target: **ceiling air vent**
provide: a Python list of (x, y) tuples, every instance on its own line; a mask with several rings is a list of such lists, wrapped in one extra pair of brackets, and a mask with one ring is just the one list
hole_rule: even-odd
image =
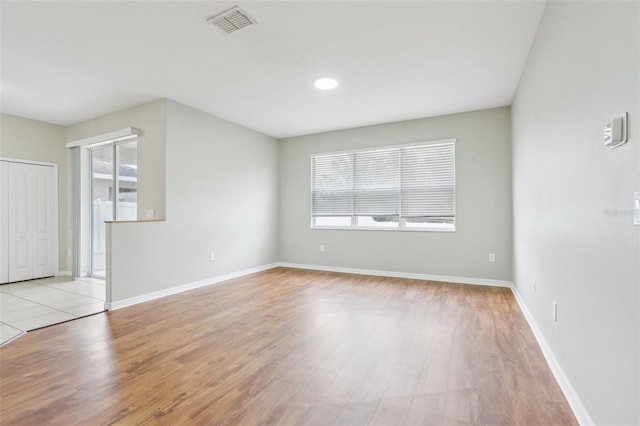
[(238, 7), (235, 7), (208, 19), (208, 21), (215, 25), (226, 33), (232, 33), (250, 25), (258, 23), (248, 15), (248, 14)]

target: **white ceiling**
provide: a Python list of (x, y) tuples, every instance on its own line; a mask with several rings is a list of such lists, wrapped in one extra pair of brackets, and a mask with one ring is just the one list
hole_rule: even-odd
[[(510, 105), (546, 2), (542, 1), (475, 1), (263, 1), (245, 2), (207, 1), (1, 2), (1, 111), (64, 126), (160, 98), (166, 97), (278, 138), (345, 128)], [(205, 19), (236, 5), (240, 6), (259, 23), (232, 34), (224, 33)], [(332, 92), (321, 92), (312, 85), (315, 78), (328, 75), (337, 78), (341, 85)]]

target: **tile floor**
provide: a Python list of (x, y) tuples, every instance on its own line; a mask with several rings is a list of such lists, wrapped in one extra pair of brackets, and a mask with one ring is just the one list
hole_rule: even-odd
[(70, 277), (64, 276), (39, 279), (9, 284), (0, 285), (0, 347), (28, 331), (103, 311), (104, 310), (105, 290), (104, 281), (88, 278), (83, 278), (74, 280)]

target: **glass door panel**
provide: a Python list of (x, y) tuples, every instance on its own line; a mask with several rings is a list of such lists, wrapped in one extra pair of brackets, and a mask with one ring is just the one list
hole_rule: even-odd
[(91, 174), (91, 203), (90, 256), (89, 275), (98, 278), (105, 278), (106, 254), (106, 228), (105, 221), (118, 220), (137, 220), (137, 179), (138, 175), (137, 158), (137, 141), (134, 140), (92, 148), (90, 152)]
[(91, 150), (91, 231), (90, 276), (105, 278), (106, 248), (105, 221), (113, 220), (114, 180), (113, 172), (114, 168), (114, 154), (113, 145), (101, 148), (95, 148)]
[(137, 141), (116, 144), (116, 153), (118, 168), (117, 181), (118, 195), (116, 203), (116, 216), (117, 220), (137, 220)]

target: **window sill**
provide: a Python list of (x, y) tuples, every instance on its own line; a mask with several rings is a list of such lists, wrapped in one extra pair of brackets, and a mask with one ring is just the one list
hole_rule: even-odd
[(165, 219), (142, 219), (138, 220), (113, 220), (103, 221), (106, 223), (131, 223), (152, 222), (165, 222)]
[(408, 232), (436, 232), (455, 233), (456, 231), (455, 226), (448, 228), (439, 228), (435, 227), (421, 228), (396, 228), (374, 227), (349, 227), (327, 226), (311, 226), (310, 229), (315, 230), (333, 230), (356, 231), (385, 231)]

